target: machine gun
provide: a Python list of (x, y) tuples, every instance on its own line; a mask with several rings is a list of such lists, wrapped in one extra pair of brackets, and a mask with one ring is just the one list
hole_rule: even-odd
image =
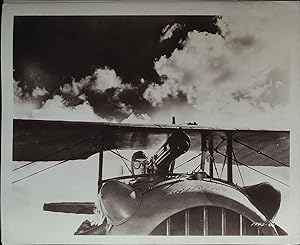
[(188, 135), (184, 132), (182, 130), (178, 130), (170, 135), (166, 141), (156, 152), (150, 159), (150, 163), (148, 168), (150, 171), (159, 175), (165, 176), (173, 172), (174, 161), (180, 156), (189, 150), (190, 146), (190, 139)]

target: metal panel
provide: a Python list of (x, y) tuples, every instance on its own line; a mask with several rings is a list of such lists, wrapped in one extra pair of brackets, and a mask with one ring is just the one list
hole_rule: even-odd
[[(225, 184), (220, 184), (214, 181), (185, 180), (183, 181), (174, 183), (166, 188), (166, 185), (161, 185), (146, 193), (143, 197), (143, 201), (140, 207), (130, 221), (126, 222), (124, 225), (114, 226), (110, 235), (119, 235), (126, 234), (139, 235), (150, 234), (156, 226), (169, 217), (188, 208), (202, 207), (213, 205), (229, 209), (238, 214), (242, 213), (249, 219), (258, 222), (268, 222), (265, 218), (241, 192)], [(264, 226), (261, 230), (267, 235), (274, 235), (275, 231), (272, 227)], [(190, 220), (193, 220), (193, 224), (197, 224), (197, 219), (194, 215), (197, 213), (190, 210)], [(195, 234), (190, 224), (189, 232)], [(199, 229), (204, 230), (200, 225), (200, 221), (198, 221)], [(178, 190), (183, 190), (179, 194)], [(220, 232), (221, 230), (221, 220), (220, 222)], [(184, 217), (182, 221), (184, 224)]]

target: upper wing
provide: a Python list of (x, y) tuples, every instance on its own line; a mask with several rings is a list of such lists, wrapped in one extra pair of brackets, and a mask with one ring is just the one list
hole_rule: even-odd
[[(233, 159), (235, 158), (240, 162), (252, 166), (289, 166), (290, 143), (288, 131), (251, 131), (237, 131), (233, 133), (233, 153), (234, 151)], [(226, 152), (226, 142), (223, 142), (219, 148), (219, 152), (223, 153), (223, 155), (216, 153), (215, 158), (216, 162), (224, 162), (224, 156), (223, 156)]]
[[(235, 140), (244, 144), (234, 142), (234, 147), (238, 160), (243, 161), (250, 165), (262, 165), (279, 166), (279, 163), (267, 158), (257, 160), (264, 155), (255, 153), (245, 146), (246, 145), (259, 150), (266, 154), (271, 154), (272, 157), (289, 165), (289, 132), (285, 131), (222, 130), (220, 129), (207, 128), (191, 125), (187, 126), (165, 125), (156, 125), (134, 124), (110, 123), (78, 122), (55, 121), (14, 119), (13, 132), (13, 160), (18, 161), (43, 161), (66, 160), (85, 159), (99, 151), (101, 147), (103, 150), (116, 149), (149, 149), (158, 148), (167, 138), (171, 133), (180, 128), (186, 132), (191, 138), (191, 149), (201, 150), (201, 133), (206, 132), (213, 136), (214, 147), (216, 147), (223, 138), (226, 138), (226, 132), (232, 132)], [(220, 152), (225, 152), (226, 146), (224, 142), (218, 148)], [(222, 160), (216, 153), (215, 158), (217, 162)]]

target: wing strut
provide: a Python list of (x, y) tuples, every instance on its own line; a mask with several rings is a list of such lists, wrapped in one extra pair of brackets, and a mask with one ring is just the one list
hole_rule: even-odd
[(102, 185), (103, 180), (102, 176), (103, 170), (103, 149), (101, 148), (100, 147), (98, 162), (99, 160), (98, 165), (99, 163), (98, 170), (98, 195), (100, 190), (100, 189)]
[(230, 183), (234, 182), (233, 181), (232, 174), (232, 153), (233, 149), (232, 144), (233, 140), (232, 139), (232, 134), (233, 133), (230, 132), (226, 133), (227, 137), (227, 146), (226, 150), (227, 158), (227, 181)]
[[(171, 162), (169, 173), (172, 174), (173, 173), (176, 162), (175, 160)], [(176, 123), (175, 116), (172, 116), (172, 124), (175, 125)], [(169, 135), (168, 136), (169, 138)]]
[(201, 170), (201, 171), (205, 171), (205, 161), (206, 157), (207, 145), (207, 134), (206, 132), (202, 132), (201, 135), (201, 168), (200, 166)]
[(209, 144), (208, 142), (209, 146), (210, 159), (209, 174), (212, 179), (213, 177), (213, 173), (214, 163), (214, 159), (213, 152), (214, 154), (213, 141), (213, 137), (210, 133), (209, 138)]

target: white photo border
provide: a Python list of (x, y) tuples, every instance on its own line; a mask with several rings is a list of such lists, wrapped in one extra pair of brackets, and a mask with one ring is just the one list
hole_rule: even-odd
[[(299, 26), (300, 21), (299, 14), (299, 2), (251, 2), (211, 1), (207, 2), (201, 1), (166, 1), (162, 3), (155, 1), (137, 1), (69, 2), (27, 2), (22, 3), (4, 3), (2, 18), (2, 38), (1, 42), (2, 54), (1, 60), (2, 66), (2, 114), (1, 183), (1, 231), (3, 244), (100, 244), (145, 244), (209, 244), (214, 243), (231, 244), (235, 243), (242, 244), (295, 244), (300, 242), (300, 231), (298, 223), (300, 219), (300, 198), (299, 194), (300, 182), (300, 154), (299, 147), (300, 132), (299, 128), (300, 122), (300, 103), (299, 94), (300, 88), (299, 69), (300, 65), (299, 56), (300, 31)], [(11, 190), (11, 169), (9, 165), (11, 161), (13, 126), (13, 82), (13, 57), (13, 26), (14, 16), (55, 16), (124, 15), (237, 15), (268, 16), (274, 17), (283, 15), (291, 19), (291, 33), (295, 33), (295, 42), (291, 47), (293, 55), (291, 59), (291, 78), (290, 93), (291, 97), (290, 114), (291, 127), (286, 130), (290, 130), (290, 157), (292, 164), (290, 173), (290, 219), (294, 224), (295, 229), (288, 236), (270, 237), (163, 237), (137, 236), (119, 236), (115, 237), (103, 236), (75, 236), (70, 240), (59, 240), (51, 235), (42, 240), (18, 241), (18, 234), (10, 234), (8, 227), (14, 225), (9, 223), (9, 214), (14, 211), (8, 206)], [(35, 224), (38, 226), (43, 224)]]

